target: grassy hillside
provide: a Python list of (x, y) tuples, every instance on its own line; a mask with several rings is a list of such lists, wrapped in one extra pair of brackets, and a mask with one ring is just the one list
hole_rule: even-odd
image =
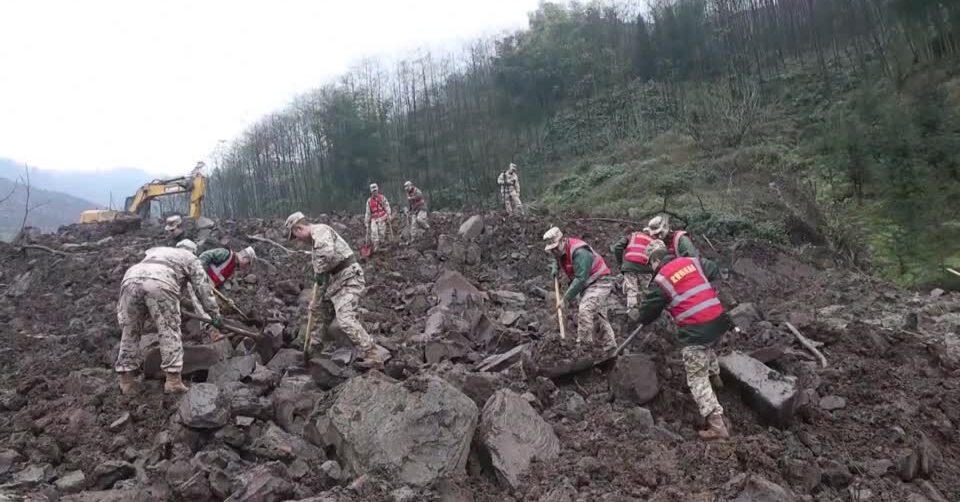
[[(30, 209), (26, 224), (47, 231), (55, 231), (59, 226), (77, 222), (82, 211), (99, 207), (98, 205), (63, 193), (44, 190), (35, 187), (31, 188), (29, 205)], [(13, 239), (19, 231), (23, 222), (23, 218), (27, 194), (24, 186), (4, 178), (0, 178), (0, 200), (9, 194), (9, 198), (0, 203), (0, 240), (9, 241)]]

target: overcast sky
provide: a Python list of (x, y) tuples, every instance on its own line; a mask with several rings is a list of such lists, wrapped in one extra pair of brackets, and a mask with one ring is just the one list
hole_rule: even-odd
[(261, 115), (284, 106), (297, 94), (334, 78), (363, 57), (404, 55), (420, 48), (458, 47), (472, 39), (526, 26), (527, 13), (536, 8), (539, 0), (47, 0), (0, 0), (0, 157), (9, 157), (43, 169), (100, 170), (118, 167), (135, 167), (161, 174), (183, 174), (212, 151), (220, 139), (231, 139)]

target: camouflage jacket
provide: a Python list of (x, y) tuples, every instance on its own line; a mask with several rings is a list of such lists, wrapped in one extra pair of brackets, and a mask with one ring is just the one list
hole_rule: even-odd
[(203, 266), (198, 257), (186, 250), (168, 247), (156, 247), (147, 250), (145, 258), (139, 263), (127, 270), (122, 281), (124, 284), (148, 279), (157, 281), (169, 287), (171, 291), (183, 296), (188, 284), (192, 285), (199, 297), (199, 301), (209, 314), (216, 318), (220, 316), (219, 307), (212, 291), (212, 287)]
[(315, 273), (319, 276), (330, 271), (345, 260), (355, 256), (349, 245), (334, 229), (327, 225), (321, 224), (315, 224), (311, 226), (311, 235), (313, 242), (313, 250), (312, 261)]

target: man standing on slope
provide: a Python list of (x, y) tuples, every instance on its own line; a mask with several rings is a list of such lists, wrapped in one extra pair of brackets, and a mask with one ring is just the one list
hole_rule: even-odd
[(122, 336), (115, 368), (120, 376), (120, 390), (127, 396), (135, 391), (136, 381), (134, 373), (140, 366), (139, 349), (141, 330), (148, 314), (153, 320), (159, 333), (161, 360), (161, 368), (166, 374), (164, 393), (186, 393), (187, 388), (182, 381), (183, 351), (180, 327), (181, 323), (180, 296), (189, 282), (199, 295), (199, 301), (211, 316), (211, 323), (216, 329), (222, 327), (219, 308), (213, 295), (211, 287), (199, 259), (188, 250), (166, 247), (158, 247), (147, 250), (144, 259), (127, 270), (122, 280), (120, 295), (117, 308), (118, 322), (122, 331)]
[(220, 289), (226, 281), (230, 279), (238, 269), (243, 270), (248, 269), (256, 258), (255, 250), (250, 246), (238, 252), (235, 252), (225, 248), (219, 248), (211, 249), (200, 254), (199, 258), (215, 288)]
[(638, 312), (637, 307), (641, 298), (641, 283), (647, 282), (647, 276), (652, 275), (653, 271), (649, 264), (649, 253), (656, 249), (665, 247), (661, 240), (656, 240), (645, 232), (635, 232), (622, 238), (610, 247), (618, 263), (623, 279), (623, 291), (626, 297), (626, 303), (629, 318), (634, 321), (638, 320)]
[(574, 237), (564, 237), (559, 228), (553, 226), (544, 234), (543, 239), (546, 243), (545, 250), (553, 254), (555, 260), (551, 265), (551, 272), (555, 278), (561, 269), (572, 281), (562, 299), (562, 305), (568, 305), (582, 292), (577, 318), (578, 326), (577, 341), (584, 340), (589, 343), (593, 343), (595, 330), (598, 322), (602, 335), (604, 348), (613, 349), (616, 345), (615, 333), (607, 318), (607, 311), (605, 303), (612, 290), (612, 283), (609, 276), (610, 271), (602, 257), (583, 241)]
[(511, 163), (507, 171), (500, 174), (497, 181), (501, 188), (504, 199), (505, 208), (508, 215), (519, 215), (523, 213), (522, 203), (520, 197), (520, 184), (516, 165)]
[(411, 181), (405, 181), (404, 186), (407, 195), (410, 214), (410, 225), (409, 230), (411, 240), (418, 238), (423, 231), (430, 228), (427, 215), (426, 204), (421, 190), (414, 185)]
[(342, 329), (358, 348), (364, 365), (369, 366), (382, 366), (383, 362), (371, 337), (361, 324), (358, 317), (359, 299), (364, 290), (365, 282), (363, 270), (357, 261), (354, 253), (345, 240), (330, 226), (322, 224), (309, 224), (301, 211), (290, 215), (284, 224), (289, 238), (312, 244), (313, 248), (312, 260), (316, 283), (323, 292), (322, 298), (312, 298), (309, 306), (310, 310), (318, 315), (318, 321), (324, 326), (328, 326), (336, 317)]
[(677, 336), (682, 347), (681, 354), (687, 374), (687, 382), (700, 413), (707, 423), (707, 429), (699, 431), (700, 438), (708, 440), (729, 438), (729, 433), (723, 418), (723, 409), (717, 399), (713, 386), (723, 387), (719, 375), (719, 366), (714, 347), (723, 335), (733, 326), (710, 282), (719, 273), (716, 265), (706, 259), (670, 256), (666, 249), (660, 248), (648, 253), (649, 264), (656, 273), (650, 289), (640, 308), (640, 322), (646, 325), (655, 321), (666, 308), (678, 327)]
[(653, 217), (643, 231), (652, 237), (662, 240), (666, 246), (669, 254), (678, 257), (700, 257), (699, 252), (685, 231), (681, 230), (671, 231), (669, 219), (667, 215)]
[(379, 250), (381, 242), (386, 239), (388, 222), (391, 217), (391, 210), (387, 199), (379, 192), (379, 188), (377, 184), (371, 184), (369, 188), (371, 195), (367, 200), (367, 204), (365, 218), (365, 225), (367, 226), (374, 251)]

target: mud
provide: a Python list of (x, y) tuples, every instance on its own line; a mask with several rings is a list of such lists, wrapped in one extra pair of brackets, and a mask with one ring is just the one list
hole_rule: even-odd
[[(273, 373), (260, 353), (256, 371), (241, 382), (236, 412), (223, 429), (195, 430), (178, 424), (179, 398), (162, 395), (160, 380), (146, 380), (138, 397), (120, 397), (111, 369), (120, 335), (114, 314), (121, 276), (146, 247), (171, 243), (158, 225), (64, 227), (56, 234), (32, 236), (33, 243), (69, 253), (65, 256), (0, 243), (0, 495), (52, 501), (80, 488), (96, 501), (112, 495), (124, 500), (222, 500), (238, 492), (237, 500), (297, 500), (319, 495), (320, 500), (653, 500), (662, 501), (731, 500), (764, 485), (745, 473), (791, 491), (801, 500), (960, 500), (960, 466), (956, 441), (960, 412), (960, 350), (954, 334), (960, 321), (960, 294), (936, 296), (902, 290), (841, 267), (823, 268), (822, 250), (803, 252), (756, 243), (715, 242), (718, 252), (698, 241), (706, 255), (722, 264), (721, 294), (728, 307), (753, 302), (761, 316), (721, 342), (721, 352), (775, 348), (769, 366), (796, 378), (802, 391), (796, 417), (785, 431), (766, 427), (730, 386), (718, 393), (735, 433), (731, 441), (706, 444), (695, 438), (701, 420), (687, 390), (678, 348), (669, 322), (646, 328), (657, 333), (640, 349), (641, 334), (627, 350), (645, 352), (656, 361), (661, 392), (643, 409), (613, 400), (608, 387), (609, 364), (551, 382), (530, 369), (594, 355), (592, 347), (560, 342), (546, 258), (538, 239), (554, 223), (604, 251), (626, 226), (557, 216), (504, 221), (500, 215), (485, 215), (486, 229), (474, 242), (461, 242), (455, 235), (466, 215), (434, 213), (429, 233), (410, 247), (393, 247), (363, 263), (369, 291), (361, 303), (363, 321), (378, 342), (394, 354), (384, 372), (400, 381), (430, 371), (444, 376), (477, 401), (504, 387), (524, 394), (560, 437), (560, 457), (534, 466), (515, 489), (504, 489), (474, 453), (463, 476), (423, 488), (406, 487), (388, 473), (354, 476), (333, 468), (334, 452), (309, 448), (296, 438), (312, 440), (310, 422), (343, 382), (360, 371), (349, 367), (311, 378), (300, 360)], [(294, 349), (312, 281), (308, 255), (290, 253), (248, 236), (264, 237), (287, 245), (276, 221), (220, 221), (212, 231), (187, 230), (204, 247), (253, 245), (265, 262), (224, 291), (244, 309), (274, 327), (280, 345)], [(445, 270), (456, 270), (491, 297), (470, 316), (488, 319), (482, 336), (457, 338), (453, 360), (426, 363), (424, 329), (436, 299), (432, 282)], [(495, 376), (471, 375), (481, 360), (527, 342), (531, 353)], [(782, 325), (789, 321), (821, 346), (830, 366), (821, 369)], [(358, 248), (364, 237), (359, 217), (321, 217)], [(618, 291), (611, 300), (610, 312), (620, 343), (630, 330)], [(185, 344), (205, 342), (197, 326), (186, 325)], [(332, 329), (322, 350), (349, 344)], [(819, 405), (824, 396), (842, 397), (846, 406), (826, 406)], [(65, 475), (79, 469), (86, 479), (75, 487)], [(280, 451), (311, 451), (310, 455), (271, 454), (276, 443)], [(233, 354), (242, 355), (247, 342), (234, 341)], [(206, 371), (190, 375), (194, 384), (207, 380)], [(492, 290), (523, 294), (497, 297)]]

